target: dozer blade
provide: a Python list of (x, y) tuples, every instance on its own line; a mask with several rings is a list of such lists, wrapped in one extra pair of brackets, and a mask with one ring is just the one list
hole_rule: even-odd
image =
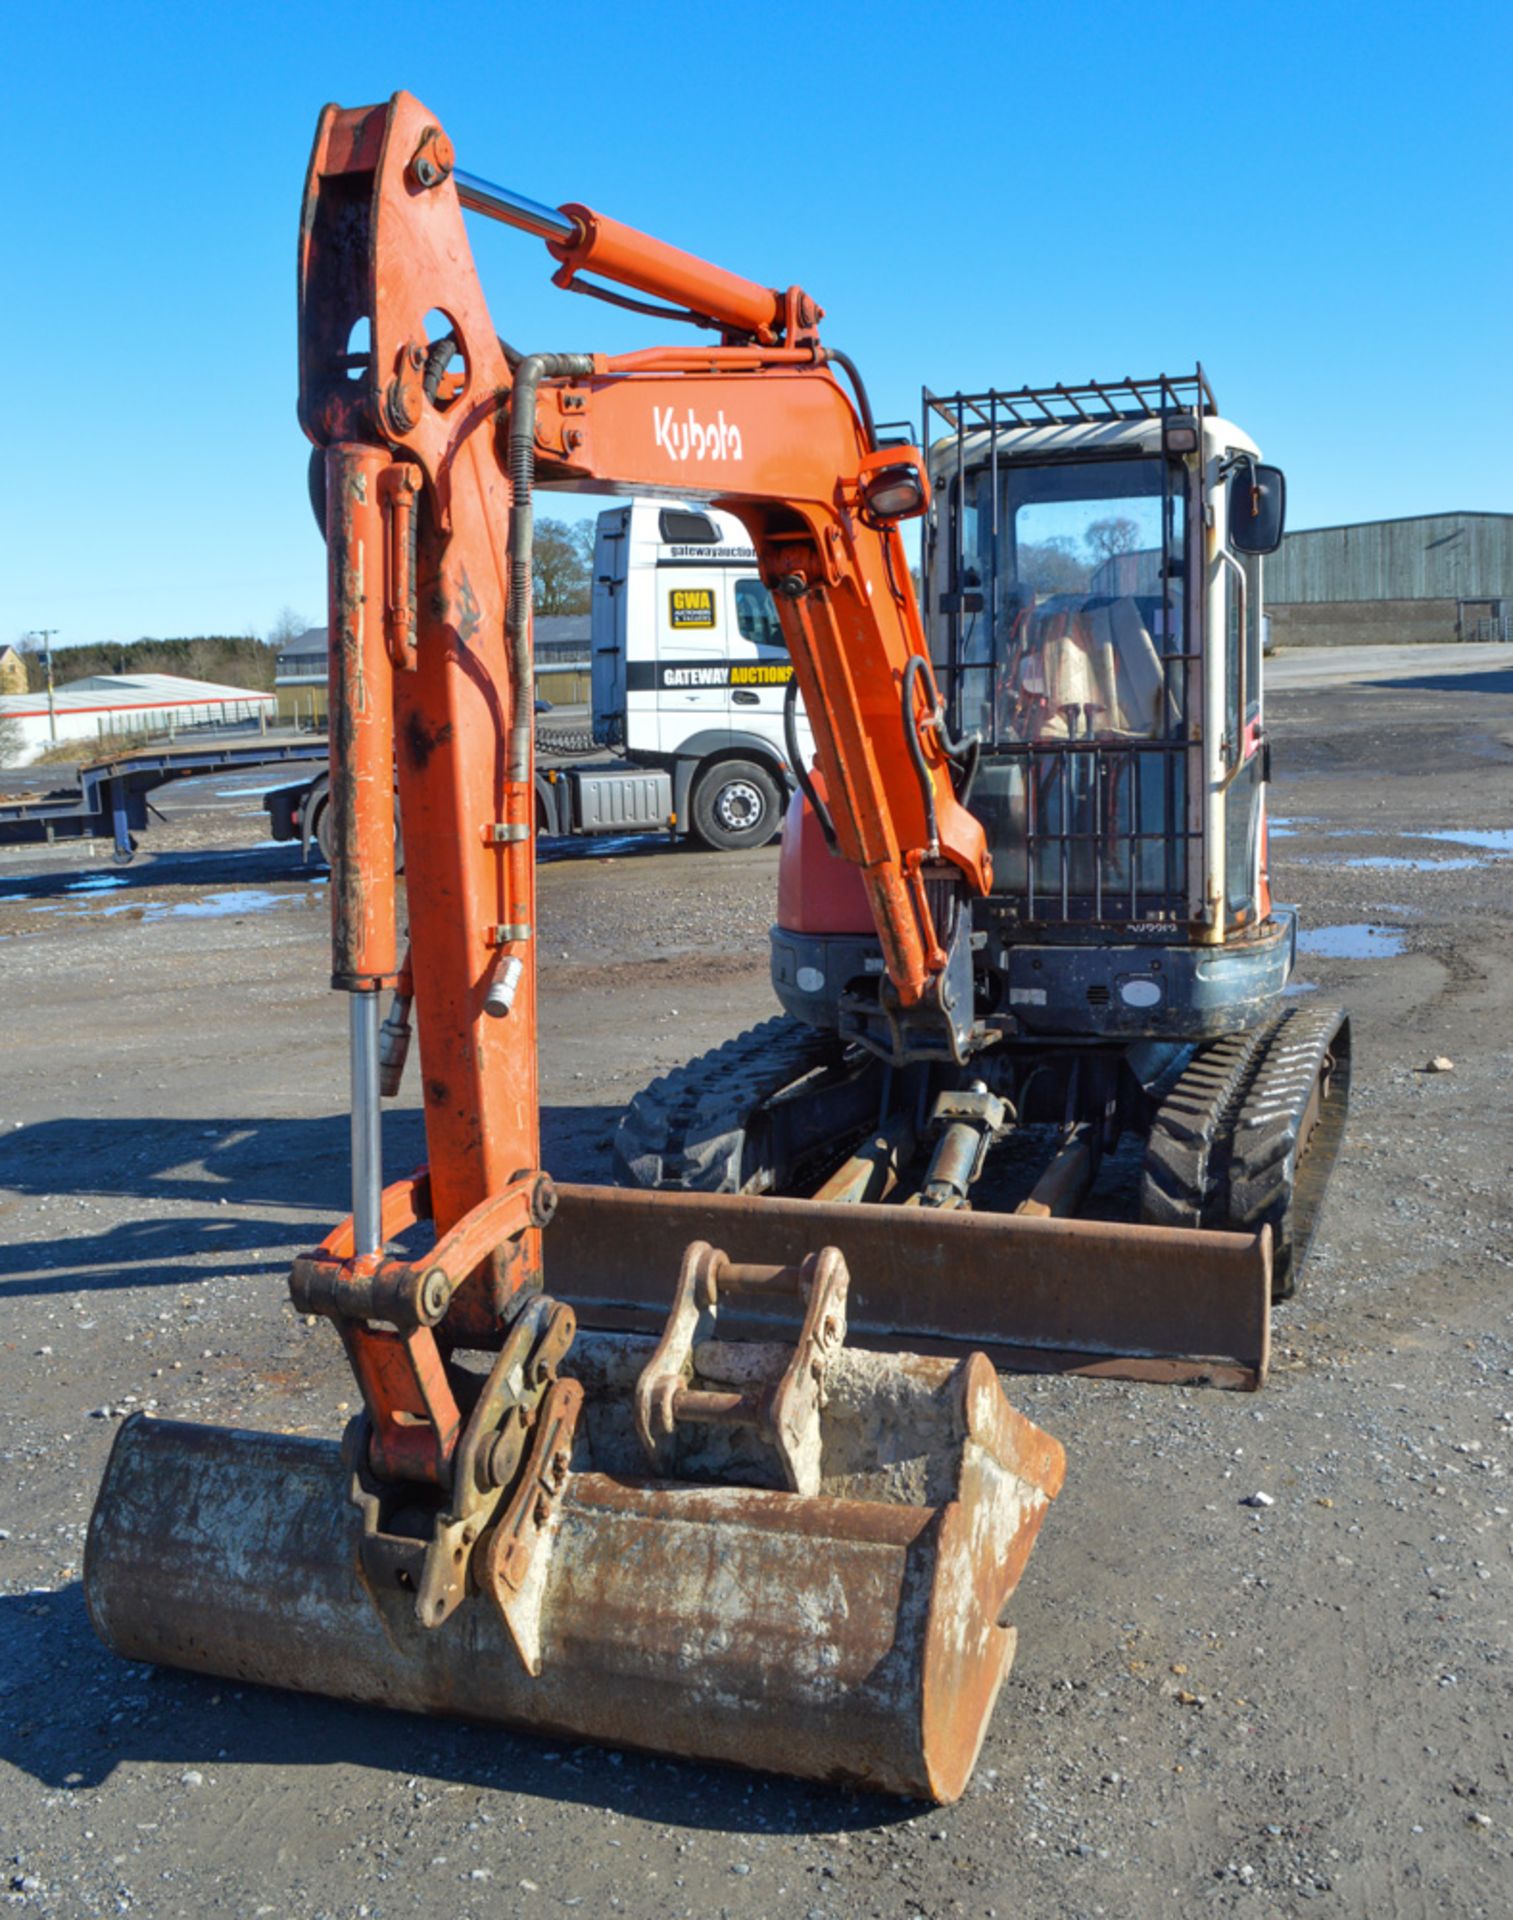
[[(582, 1326), (638, 1330), (659, 1325), (666, 1312), (666, 1277), (691, 1239), (710, 1239), (736, 1259), (794, 1260), (819, 1241), (839, 1248), (850, 1269), (849, 1337), (864, 1346), (957, 1357), (979, 1349), (1005, 1370), (1074, 1372), (1129, 1379), (1255, 1390), (1264, 1383), (1269, 1361), (1271, 1278), (1269, 1231), (1227, 1232), (722, 1194), (689, 1194), (561, 1185), (557, 1213), (544, 1245), (546, 1283), (554, 1297), (572, 1303)], [(773, 1323), (755, 1300), (735, 1327), (745, 1337), (771, 1337)]]
[(704, 1341), (678, 1403), (688, 1415), (671, 1436), (673, 1479), (649, 1477), (635, 1389), (655, 1344), (635, 1336), (581, 1335), (545, 1405), (550, 1451), (578, 1418), (570, 1471), (564, 1446), (474, 1554), (475, 1589), (440, 1626), (427, 1630), (415, 1615), (424, 1542), (382, 1515), (335, 1443), (132, 1416), (119, 1432), (90, 1525), (84, 1583), (96, 1631), (120, 1655), (247, 1680), (949, 1802), (965, 1787), (1015, 1644), (1003, 1614), (1064, 1471), (1062, 1448), (1009, 1406), (989, 1363), (835, 1351), (827, 1362), (815, 1493), (786, 1491), (761, 1432), (723, 1419), (721, 1408), (774, 1405), (773, 1390), (795, 1376), (790, 1348)]

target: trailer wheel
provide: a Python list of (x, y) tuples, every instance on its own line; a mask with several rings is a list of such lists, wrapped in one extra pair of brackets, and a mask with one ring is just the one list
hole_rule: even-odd
[(323, 801), (316, 817), (312, 835), (317, 845), (321, 857), (329, 868), (333, 868), (333, 833), (331, 809), (328, 803)]
[[(313, 835), (321, 856), (328, 868), (333, 867), (332, 850), (332, 816), (329, 801), (323, 801), (316, 816)], [(394, 832), (396, 872), (404, 873), (405, 861), (402, 825), (396, 800)]]
[(706, 845), (716, 850), (737, 850), (763, 846), (775, 835), (781, 822), (782, 804), (777, 784), (767, 770), (756, 762), (734, 759), (719, 762), (699, 778), (691, 798), (692, 831)]

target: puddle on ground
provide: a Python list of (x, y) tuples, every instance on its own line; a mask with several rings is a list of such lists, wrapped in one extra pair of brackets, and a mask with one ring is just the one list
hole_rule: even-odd
[(1459, 871), (1478, 868), (1485, 863), (1471, 857), (1431, 858), (1416, 859), (1404, 856), (1375, 855), (1350, 857), (1341, 862), (1318, 862), (1313, 864), (1337, 864), (1349, 868), (1422, 872)]
[(65, 893), (73, 895), (113, 890), (124, 887), (129, 883), (124, 876), (113, 874), (100, 874), (86, 877), (71, 883), (64, 888)]
[(672, 844), (663, 833), (655, 831), (619, 835), (597, 835), (580, 838), (565, 836), (543, 836), (538, 843), (537, 864), (547, 864), (570, 859), (593, 858), (610, 858), (626, 854), (669, 850)]
[(1487, 830), (1467, 829), (1420, 831), (1410, 833), (1405, 837), (1426, 839), (1474, 848), (1494, 853), (1513, 854), (1513, 828)]
[(1404, 951), (1402, 928), (1355, 923), (1299, 930), (1297, 942), (1299, 951), (1320, 957), (1350, 959), (1372, 959), (1398, 956)]
[(259, 912), (312, 897), (308, 895), (278, 894), (258, 890), (245, 889), (206, 894), (201, 900), (170, 904), (152, 903), (145, 906), (144, 917), (149, 920), (161, 920), (174, 917), (193, 918), (212, 918)]

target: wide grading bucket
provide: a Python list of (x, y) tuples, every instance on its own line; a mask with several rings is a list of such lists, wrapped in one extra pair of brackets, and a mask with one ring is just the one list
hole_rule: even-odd
[(439, 1626), (415, 1617), (426, 1530), (366, 1477), (357, 1445), (132, 1417), (119, 1432), (90, 1525), (84, 1583), (95, 1628), (120, 1655), (218, 1675), (949, 1801), (967, 1782), (1016, 1641), (1004, 1612), (1065, 1468), (1061, 1446), (1009, 1406), (990, 1363), (844, 1351), (844, 1318), (813, 1331), (825, 1350), (701, 1340), (680, 1353), (636, 1335), (580, 1335), (543, 1407), (520, 1489), (473, 1556), (473, 1590)]
[[(958, 1358), (982, 1350), (1000, 1367), (1253, 1390), (1264, 1384), (1270, 1360), (1271, 1231), (1228, 1232), (768, 1197), (624, 1190), (564, 1184), (544, 1251), (546, 1283), (553, 1296), (571, 1303), (582, 1325), (637, 1331), (659, 1326), (666, 1313), (667, 1280), (691, 1239), (714, 1241), (735, 1259), (797, 1260), (818, 1241), (840, 1250), (850, 1270), (848, 1333), (858, 1344)], [(757, 1296), (734, 1302), (730, 1323), (748, 1337), (771, 1338), (773, 1301)]]

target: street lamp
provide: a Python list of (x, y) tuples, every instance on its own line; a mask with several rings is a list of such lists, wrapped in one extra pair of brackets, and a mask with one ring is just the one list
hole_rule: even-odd
[(57, 744), (56, 714), (52, 658), (50, 641), (57, 634), (57, 629), (32, 630), (27, 637), (41, 641), (45, 668), (50, 738), (53, 745)]

